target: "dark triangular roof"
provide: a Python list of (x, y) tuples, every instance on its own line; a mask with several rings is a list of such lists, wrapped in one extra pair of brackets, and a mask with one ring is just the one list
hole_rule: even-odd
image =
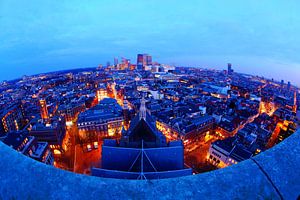
[(144, 141), (145, 147), (145, 148), (154, 147), (158, 147), (165, 146), (166, 144), (166, 138), (161, 132), (157, 130), (156, 125), (154, 120), (148, 112), (147, 111), (146, 116), (147, 117), (142, 118), (139, 113), (134, 117), (130, 124), (128, 131), (123, 130), (122, 133), (122, 137), (121, 144), (127, 144), (124, 146), (141, 146), (141, 142)]
[[(145, 120), (144, 118), (140, 118), (140, 113), (137, 114), (131, 122), (130, 125), (130, 127), (126, 134), (130, 138), (139, 135), (142, 137), (143, 134), (153, 135), (155, 138), (155, 140), (158, 136), (160, 138), (165, 136), (159, 131), (157, 129), (155, 125), (155, 122), (149, 113), (147, 112)], [(143, 140), (147, 141), (146, 138)]]

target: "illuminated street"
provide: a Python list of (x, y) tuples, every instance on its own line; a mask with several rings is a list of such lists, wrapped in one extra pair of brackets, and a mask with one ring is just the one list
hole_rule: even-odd
[(99, 147), (90, 151), (87, 150), (85, 146), (82, 146), (78, 144), (75, 147), (75, 155), (74, 172), (77, 173), (90, 175), (90, 168), (93, 167), (100, 167), (101, 165), (100, 160), (101, 162), (101, 149), (102, 143), (103, 142), (99, 143)]
[(277, 125), (271, 136), (271, 137), (268, 142), (267, 147), (270, 148), (271, 148), (275, 145), (279, 135), (280, 131), (282, 127), (282, 123), (278, 122), (280, 123), (277, 123)]
[(216, 140), (215, 138), (214, 138), (207, 142), (201, 141), (203, 142), (196, 142), (185, 146), (185, 162), (187, 166), (192, 167), (194, 173), (201, 173), (213, 170), (218, 168), (215, 167), (207, 162), (207, 157), (210, 146), (212, 142)]

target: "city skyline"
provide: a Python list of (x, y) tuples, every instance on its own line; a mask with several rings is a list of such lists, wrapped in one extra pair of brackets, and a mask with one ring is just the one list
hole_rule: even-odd
[(297, 12), (299, 5), (296, 1), (265, 1), (261, 2), (249, 1), (244, 2), (234, 1), (227, 2), (215, 1), (206, 2), (198, 1), (193, 1), (188, 4), (182, 1), (175, 4), (170, 1), (160, 2), (156, 1), (146, 2), (133, 1), (127, 2), (118, 1), (113, 3), (104, 1), (99, 2), (93, 1), (88, 4), (84, 4), (78, 1), (72, 4), (65, 2), (54, 3), (50, 1), (38, 2), (0, 1), (0, 26), (2, 30), (0, 36), (3, 40), (0, 46), (0, 62), (3, 72), (0, 76), (0, 80), (10, 80), (21, 76), (81, 67), (95, 67), (99, 64), (104, 64), (108, 61), (112, 62), (115, 56), (130, 58), (133, 63), (137, 53), (150, 53), (158, 62), (183, 66), (195, 66), (205, 68), (225, 69), (228, 62), (232, 63), (235, 70), (239, 72), (258, 75), (285, 81), (299, 86), (300, 62), (298, 55), (300, 41), (298, 37), (300, 16)]
[(299, 179), (300, 147), (300, 36), (300, 0), (294, 0), (212, 0), (208, 1), (200, 0), (126, 0), (55, 1), (51, 0), (0, 0), (0, 173), (0, 199), (112, 199), (299, 199), (300, 183)]
[(279, 83), (256, 76), (246, 76), (240, 73), (236, 73), (233, 65), (228, 62), (226, 70), (212, 70), (161, 65), (153, 62), (151, 54), (137, 54), (137, 64), (131, 64), (124, 57), (120, 63), (115, 59), (114, 65), (103, 66), (78, 70), (64, 71), (39, 75), (1, 84), (0, 140), (22, 153), (36, 160), (58, 168), (78, 173), (100, 177), (127, 179), (156, 179), (177, 177), (201, 173), (237, 164), (253, 157), (281, 142), (296, 132), (299, 126), (298, 121), (299, 89), (289, 84)]

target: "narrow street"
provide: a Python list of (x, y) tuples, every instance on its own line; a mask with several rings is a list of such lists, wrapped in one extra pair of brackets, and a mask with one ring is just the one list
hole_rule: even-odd
[(197, 141), (185, 146), (185, 164), (190, 167), (193, 168), (193, 172), (197, 174), (198, 173), (200, 173), (213, 170), (216, 169), (216, 168), (209, 163), (207, 161), (207, 154), (208, 154), (211, 143), (217, 140), (217, 138), (213, 137), (213, 138), (206, 142), (202, 141)]
[(93, 167), (100, 167), (101, 159), (101, 150), (103, 142), (99, 143), (99, 145), (97, 149), (93, 148), (91, 151), (87, 151), (86, 146), (84, 145), (77, 144), (75, 147), (75, 152), (74, 171), (76, 173), (85, 174), (90, 175), (90, 168)]
[(268, 149), (273, 147), (275, 144), (281, 129), (282, 125), (283, 124), (279, 122), (278, 124), (277, 122), (277, 125), (270, 138), (268, 142), (267, 147)]

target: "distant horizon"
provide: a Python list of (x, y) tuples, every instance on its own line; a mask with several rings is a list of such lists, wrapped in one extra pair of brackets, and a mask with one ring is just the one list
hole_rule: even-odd
[[(99, 63), (101, 64), (96, 64), (93, 66), (86, 66), (70, 67), (54, 68), (53, 70), (49, 70), (42, 72), (34, 72), (27, 74), (16, 75), (16, 76), (9, 79), (0, 79), (0, 82), (6, 81), (10, 81), (20, 79), (25, 76), (36, 76), (42, 74), (54, 73), (56, 72), (73, 70), (80, 69), (89, 69), (96, 68), (100, 65), (106, 66), (105, 65), (107, 64), (103, 63)], [(300, 86), (296, 84), (298, 83), (289, 80), (279, 79), (281, 78), (276, 78), (269, 76), (265, 76), (261, 74), (257, 74), (249, 72), (242, 71), (237, 67), (236, 67), (234, 63), (231, 63), (233, 67), (234, 72), (241, 73), (239, 74), (244, 74), (254, 76), (262, 77), (269, 80), (273, 80), (277, 82), (281, 82), (281, 80), (284, 80), (285, 85), (286, 84), (290, 81), (292, 85), (293, 85), (299, 88)], [(213, 67), (209, 66), (191, 65), (178, 65), (170, 64), (173, 62), (166, 63), (162, 63), (158, 61), (155, 61), (161, 64), (170, 65), (174, 66), (175, 67), (185, 67), (190, 68), (188, 67), (195, 68), (205, 69), (212, 70), (217, 70), (221, 71), (223, 70), (227, 70), (227, 64), (231, 62), (228, 62), (224, 63), (224, 66), (219, 66)]]
[(136, 0), (126, 1), (92, 0), (87, 3), (77, 0), (71, 2), (67, 1), (35, 0), (28, 1), (10, 0), (0, 0), (0, 39), (0, 67), (2, 71), (0, 75), (0, 80), (10, 80), (26, 74), (28, 75), (73, 68), (94, 66), (109, 60), (113, 61), (113, 56), (125, 57), (136, 63), (136, 53), (148, 53), (161, 63), (165, 63), (188, 66), (207, 67), (219, 69), (226, 69), (226, 63), (232, 63), (234, 69), (238, 72), (257, 75), (275, 79), (289, 81), (295, 85), (300, 86), (300, 36), (300, 5), (298, 0), (282, 1), (267, 0), (261, 1), (243, 0), (245, 1), (234, 0), (222, 1), (218, 0), (204, 1), (200, 0), (178, 1), (164, 0), (140, 1)]

